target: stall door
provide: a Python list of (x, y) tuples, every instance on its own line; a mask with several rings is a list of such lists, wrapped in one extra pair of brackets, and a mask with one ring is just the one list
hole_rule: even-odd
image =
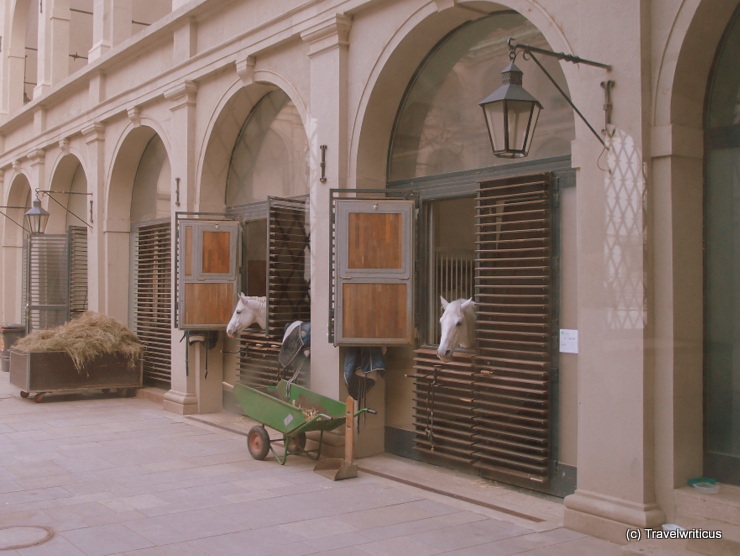
[[(262, 217), (245, 223), (246, 234), (242, 239), (243, 243), (251, 242), (249, 230), (264, 228), (263, 232), (258, 231), (253, 236), (264, 239), (266, 245), (264, 259), (252, 260), (247, 259), (241, 263), (250, 269), (248, 274), (253, 277), (265, 276), (264, 290), (267, 304), (267, 330), (248, 329), (240, 337), (239, 382), (252, 386), (268, 386), (276, 383), (279, 371), (277, 359), (286, 325), (297, 320), (310, 322), (310, 237), (308, 231), (308, 196), (295, 198), (268, 197), (267, 212)], [(303, 369), (297, 379), (299, 384), (307, 387), (310, 382), (310, 369)], [(243, 253), (259, 252), (263, 249), (250, 250), (245, 244)], [(263, 264), (262, 270), (256, 267)]]
[(493, 478), (540, 489), (547, 486), (550, 475), (551, 376), (553, 367), (553, 336), (554, 330), (553, 287), (554, 273), (551, 174), (538, 174), (481, 183), (476, 199), (475, 286), (477, 347), (475, 352), (458, 352), (450, 363), (439, 361), (432, 347), (422, 347), (415, 352), (415, 444), (422, 457), (437, 462), (454, 464)]
[(385, 200), (341, 199), (336, 201), (334, 239), (335, 259), (334, 292), (335, 298), (333, 336), (335, 345), (378, 345), (382, 346), (411, 344), (414, 340), (413, 317), (413, 250), (412, 237), (415, 202), (406, 200)]
[(237, 297), (237, 282), (238, 268), (237, 246), (240, 235), (238, 222), (227, 220), (212, 220), (184, 219), (178, 221), (178, 328), (185, 330), (224, 330), (231, 317)]

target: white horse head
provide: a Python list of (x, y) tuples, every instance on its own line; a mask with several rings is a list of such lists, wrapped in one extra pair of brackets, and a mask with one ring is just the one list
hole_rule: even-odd
[(475, 320), (475, 302), (471, 299), (460, 299), (450, 302), (441, 296), (443, 313), (440, 319), (441, 329), (440, 343), (437, 352), (437, 357), (443, 361), (449, 361), (455, 349), (459, 346), (465, 348), (472, 347), (474, 342)]
[(226, 332), (229, 337), (237, 337), (242, 331), (256, 322), (262, 329), (266, 329), (266, 300), (265, 296), (247, 296), (241, 293), (232, 317), (226, 328)]

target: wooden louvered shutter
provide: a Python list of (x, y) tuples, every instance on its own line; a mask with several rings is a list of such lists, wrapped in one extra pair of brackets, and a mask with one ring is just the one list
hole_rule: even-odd
[(478, 194), (476, 209), (477, 226), (476, 283), (478, 355), (474, 359), (476, 396), (473, 413), (475, 468), (498, 475), (507, 475), (540, 483), (548, 482), (550, 460), (550, 377), (552, 366), (553, 304), (552, 231), (550, 174), (538, 174), (483, 183)]
[(68, 320), (68, 247), (66, 234), (34, 234), (29, 237), (26, 275), (27, 327), (29, 331), (34, 330), (52, 328), (62, 324)]
[(145, 384), (169, 387), (171, 378), (171, 345), (172, 323), (171, 308), (172, 304), (171, 235), (169, 221), (160, 223), (135, 226), (134, 242), (134, 262), (135, 284), (134, 314), (135, 331), (145, 347), (143, 367)]
[(296, 320), (310, 321), (310, 302), (309, 259), (308, 255), (309, 243), (309, 236), (307, 232), (307, 215), (308, 199), (285, 199), (271, 196), (268, 200), (268, 264), (267, 272), (268, 334), (282, 337), (285, 325)]
[(87, 228), (76, 226), (70, 226), (68, 230), (69, 260), (69, 313), (71, 320), (88, 310), (88, 275)]
[[(278, 373), (278, 357), (286, 324), (299, 320), (310, 322), (310, 240), (308, 232), (308, 214), (309, 200), (307, 196), (294, 198), (269, 197), (267, 215), (267, 312), (267, 331), (250, 328), (243, 332), (240, 339), (239, 382), (254, 387), (269, 386), (275, 384)], [(305, 386), (309, 378), (308, 369), (304, 369), (296, 381)]]
[(185, 219), (179, 221), (178, 248), (178, 328), (185, 330), (220, 330), (225, 328), (231, 317), (237, 295), (237, 285), (238, 263), (237, 248), (239, 236), (239, 222), (227, 220), (195, 220)]
[(333, 336), (335, 345), (405, 345), (413, 342), (413, 223), (415, 202), (404, 200), (381, 200), (345, 199), (336, 201), (334, 241), (335, 259), (335, 311)]

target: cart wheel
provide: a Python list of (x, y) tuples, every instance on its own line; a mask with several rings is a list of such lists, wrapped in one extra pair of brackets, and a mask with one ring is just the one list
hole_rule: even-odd
[(251, 428), (248, 434), (248, 450), (253, 458), (259, 460), (264, 460), (268, 454), (270, 449), (270, 439), (266, 429), (262, 426), (256, 426)]
[(29, 392), (23, 391), (21, 391), (20, 394), (21, 397), (24, 398), (24, 399), (29, 397)]
[(306, 442), (306, 432), (301, 432), (292, 436), (289, 445), (289, 452), (294, 453), (300, 452), (305, 450)]
[(42, 402), (42, 401), (44, 397), (44, 393), (37, 393), (34, 397), (34, 402), (38, 403)]

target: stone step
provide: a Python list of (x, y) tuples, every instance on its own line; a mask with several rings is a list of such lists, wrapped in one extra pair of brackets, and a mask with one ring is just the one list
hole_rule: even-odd
[(641, 540), (625, 545), (622, 550), (626, 554), (650, 556), (706, 555), (711, 556), (735, 556), (740, 554), (740, 487), (721, 484), (718, 494), (708, 494), (691, 487), (680, 488), (675, 491), (676, 509), (675, 525), (681, 526), (689, 537), (716, 536), (721, 532), (721, 538), (648, 538), (648, 533), (643, 530)]
[(677, 519), (684, 518), (716, 521), (740, 527), (740, 487), (720, 483), (720, 491), (716, 494), (707, 494), (689, 486), (675, 490), (676, 511)]

